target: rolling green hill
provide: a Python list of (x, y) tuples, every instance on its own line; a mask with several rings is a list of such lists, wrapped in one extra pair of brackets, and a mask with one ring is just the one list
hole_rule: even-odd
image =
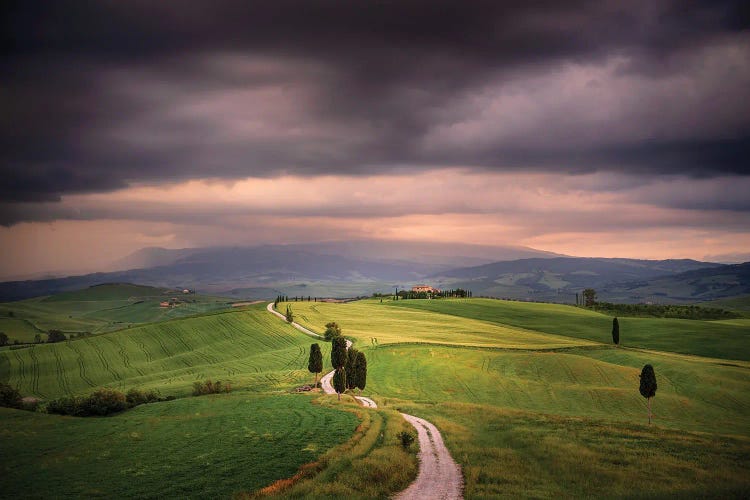
[(47, 399), (64, 395), (84, 393), (101, 386), (125, 389), (132, 387), (156, 388), (167, 394), (182, 394), (188, 391), (193, 381), (211, 378), (229, 381), (237, 386), (250, 388), (255, 391), (287, 387), (310, 377), (306, 369), (308, 346), (314, 341), (275, 319), (258, 305), (245, 310), (215, 313), (136, 327), (106, 334), (53, 344), (41, 344), (22, 349), (0, 350), (0, 380), (18, 386), (24, 395), (34, 395)]
[[(473, 318), (499, 325), (514, 327), (610, 344), (612, 317), (573, 306), (487, 299), (441, 299), (437, 300), (406, 300), (387, 303), (389, 307), (432, 312), (460, 317)], [(750, 320), (705, 321), (662, 318), (619, 318), (621, 344), (626, 346), (727, 359), (750, 360)]]
[(341, 304), (333, 303), (300, 302), (280, 303), (276, 308), (282, 312), (289, 305), (297, 322), (317, 333), (324, 333), (326, 322), (335, 321), (340, 325), (345, 335), (357, 341), (359, 345), (369, 345), (374, 337), (380, 345), (398, 343), (424, 343), (513, 348), (549, 349), (593, 344), (585, 339), (575, 339), (550, 333), (545, 334), (513, 325), (501, 325), (459, 316), (405, 308), (390, 307), (390, 301), (381, 302), (376, 299)]
[[(186, 396), (193, 381), (211, 378), (229, 382), (241, 391), (227, 395), (185, 399), (143, 406), (111, 418), (74, 418), (0, 410), (6, 444), (19, 459), (1, 469), (16, 496), (53, 496), (62, 486), (75, 497), (103, 495), (116, 490), (119, 495), (184, 497), (197, 490), (223, 497), (268, 486), (266, 492), (291, 497), (349, 498), (356, 495), (387, 497), (414, 478), (415, 455), (402, 450), (395, 435), (407, 426), (394, 410), (405, 411), (435, 422), (464, 473), (466, 498), (513, 497), (747, 496), (750, 491), (750, 368), (747, 319), (708, 321), (621, 318), (622, 347), (611, 346), (610, 316), (570, 306), (477, 299), (382, 301), (373, 299), (348, 303), (289, 302), (297, 321), (321, 333), (328, 321), (336, 321), (368, 358), (368, 382), (364, 393), (377, 399), (378, 411), (360, 409), (348, 398), (279, 394), (312, 378), (306, 368), (309, 345), (315, 341), (265, 311), (263, 304), (143, 325), (60, 343), (0, 351), (0, 380), (19, 386), (23, 394), (46, 398), (87, 393), (97, 386), (155, 388), (165, 395)], [(653, 402), (654, 425), (647, 426), (646, 401), (638, 394), (639, 372), (645, 363), (654, 365), (659, 386)], [(118, 301), (117, 290), (103, 290), (102, 296), (68, 298), (59, 304)], [(291, 482), (270, 483), (292, 475), (302, 463), (316, 459)], [(355, 412), (355, 420), (340, 412), (326, 413), (329, 408)], [(325, 368), (329, 367), (328, 346), (322, 343)], [(332, 439), (319, 437), (335, 429)]]
[(0, 408), (0, 419), (3, 423), (3, 459), (0, 463), (0, 473), (3, 478), (3, 497), (28, 498), (87, 498), (98, 497), (139, 498), (228, 498), (237, 493), (257, 490), (280, 478), (292, 476), (301, 465), (315, 460), (327, 450), (350, 439), (359, 421), (354, 414), (311, 404), (308, 397), (239, 394), (184, 399), (141, 406), (122, 414), (106, 418), (78, 418), (30, 413)]
[[(123, 283), (92, 286), (85, 289), (15, 302), (0, 303), (0, 331), (4, 331), (13, 343), (14, 339), (22, 343), (33, 342), (37, 333), (46, 341), (46, 332), (51, 329), (58, 329), (68, 334), (85, 332), (100, 333), (119, 329), (134, 325), (161, 321), (229, 308), (229, 300), (224, 298), (182, 293), (176, 290), (157, 288)], [(160, 307), (160, 303), (175, 298), (175, 307)]]

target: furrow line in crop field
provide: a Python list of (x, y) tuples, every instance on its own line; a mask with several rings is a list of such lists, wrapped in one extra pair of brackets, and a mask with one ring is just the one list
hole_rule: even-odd
[(39, 361), (34, 350), (36, 346), (32, 346), (29, 350), (29, 354), (32, 360), (32, 391), (37, 394), (41, 395), (39, 388)]
[(24, 385), (26, 381), (26, 373), (25, 364), (22, 357), (19, 355), (18, 350), (8, 351), (12, 352), (17, 361), (19, 366), (18, 370), (19, 378), (19, 385)]
[(74, 347), (75, 342), (68, 342), (66, 344), (76, 355), (76, 359), (79, 370), (79, 376), (85, 383), (91, 387), (95, 387), (95, 385), (87, 376), (85, 369), (85, 363), (81, 352), (77, 345)]
[(57, 381), (62, 391), (66, 394), (70, 395), (73, 393), (70, 389), (66, 374), (66, 371), (63, 365), (58, 346), (54, 346), (52, 350), (54, 355), (55, 360), (55, 364), (57, 376)]
[(195, 351), (206, 360), (210, 364), (216, 364), (220, 362), (219, 359), (205, 351), (206, 346), (209, 346), (210, 344), (201, 329), (197, 329), (194, 333), (197, 338), (199, 343), (202, 347), (198, 350)]
[(119, 381), (121, 380), (121, 376), (111, 368), (102, 349), (98, 344), (98, 342), (94, 342), (92, 339), (86, 338), (83, 340), (88, 343), (94, 350), (101, 363), (103, 368), (112, 375), (114, 379)]
[(143, 352), (147, 363), (152, 363), (153, 359), (151, 354), (147, 348), (144, 342), (136, 339), (134, 337), (134, 341)]
[(157, 333), (154, 337), (164, 353), (166, 358), (169, 358), (173, 356), (171, 352), (167, 350), (166, 346), (161, 338), (159, 333)]

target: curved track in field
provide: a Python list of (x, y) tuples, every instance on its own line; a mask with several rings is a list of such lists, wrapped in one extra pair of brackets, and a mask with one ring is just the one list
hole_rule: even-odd
[[(420, 448), (418, 476), (412, 484), (393, 498), (400, 500), (445, 499), (445, 500), (462, 499), (463, 479), (460, 466), (454, 461), (444, 443), (440, 432), (432, 423), (418, 417), (402, 413), (401, 414), (417, 431)], [(336, 394), (332, 384), (334, 370), (321, 377), (321, 387), (326, 394)], [(364, 407), (377, 408), (376, 403), (370, 398), (359, 396), (354, 396)], [(323, 337), (292, 321), (292, 326), (306, 334), (318, 338)], [(286, 317), (274, 310), (274, 303), (269, 303), (266, 309), (286, 322)], [(351, 342), (347, 340), (347, 348), (351, 346)]]

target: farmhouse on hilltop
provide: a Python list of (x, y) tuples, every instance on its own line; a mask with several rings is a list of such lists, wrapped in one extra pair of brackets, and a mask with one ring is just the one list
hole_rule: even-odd
[(412, 287), (411, 291), (417, 293), (423, 292), (428, 293), (435, 294), (440, 293), (440, 290), (427, 285), (416, 285)]

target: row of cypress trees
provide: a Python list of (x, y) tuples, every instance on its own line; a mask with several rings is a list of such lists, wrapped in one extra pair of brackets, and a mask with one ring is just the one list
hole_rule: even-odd
[[(345, 338), (339, 336), (332, 339), (331, 361), (334, 369), (333, 384), (340, 401), (340, 395), (348, 389), (352, 390), (357, 388), (361, 390), (365, 389), (367, 378), (367, 361), (364, 353), (353, 348), (347, 349)], [(316, 343), (311, 345), (308, 367), (308, 371), (315, 374), (315, 386), (317, 386), (319, 373), (323, 370), (322, 352), (319, 345)]]

